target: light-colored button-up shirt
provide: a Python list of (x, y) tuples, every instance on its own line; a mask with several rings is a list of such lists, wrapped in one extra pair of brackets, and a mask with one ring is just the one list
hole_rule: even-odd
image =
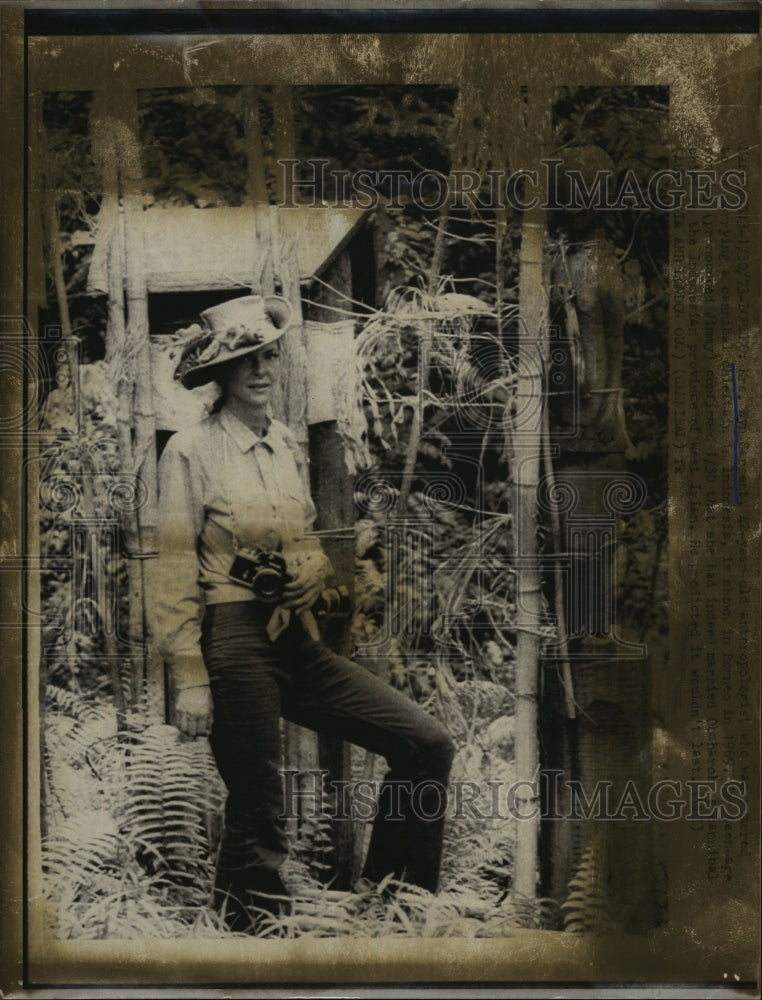
[[(262, 438), (224, 409), (217, 414), (172, 436), (159, 462), (159, 561), (154, 607), (158, 646), (172, 669), (177, 690), (208, 682), (200, 650), (200, 623), (204, 605), (255, 599), (251, 588), (228, 575), (237, 550), (280, 551), (288, 564), (308, 558), (318, 558), (326, 574), (331, 567), (316, 538), (305, 537), (315, 521), (315, 509), (309, 493), (307, 465), (299, 446), (285, 425), (273, 419)], [(288, 617), (280, 612), (281, 624)]]

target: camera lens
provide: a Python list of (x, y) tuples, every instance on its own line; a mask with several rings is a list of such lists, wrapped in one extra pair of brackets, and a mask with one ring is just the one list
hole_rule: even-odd
[(274, 603), (281, 597), (284, 591), (286, 582), (282, 573), (267, 569), (260, 569), (255, 576), (251, 584), (255, 597), (263, 603)]

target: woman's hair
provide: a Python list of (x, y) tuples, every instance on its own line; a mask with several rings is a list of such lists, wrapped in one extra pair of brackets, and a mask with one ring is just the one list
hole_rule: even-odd
[(209, 414), (213, 415), (220, 412), (225, 402), (225, 393), (223, 389), (208, 409)]
[(232, 371), (240, 359), (233, 359), (232, 361), (228, 361), (221, 364), (216, 369), (214, 381), (220, 389), (219, 394), (209, 408), (209, 413), (213, 415), (217, 413), (221, 410), (225, 403), (227, 395), (227, 385), (229, 376)]

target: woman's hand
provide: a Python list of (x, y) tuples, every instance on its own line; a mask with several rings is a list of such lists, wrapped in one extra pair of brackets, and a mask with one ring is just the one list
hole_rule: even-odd
[(175, 723), (180, 732), (191, 737), (210, 735), (213, 715), (213, 707), (210, 689), (206, 684), (183, 689), (178, 692), (175, 699)]
[(283, 596), (279, 603), (283, 608), (287, 608), (297, 613), (309, 610), (315, 602), (324, 587), (325, 573), (325, 564), (323, 560), (308, 558), (304, 562), (288, 567), (292, 580), (285, 587)]

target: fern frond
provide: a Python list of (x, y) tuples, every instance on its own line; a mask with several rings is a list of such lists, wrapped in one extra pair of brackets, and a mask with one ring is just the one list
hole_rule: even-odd
[(564, 927), (569, 932), (605, 935), (613, 933), (620, 929), (610, 900), (609, 885), (610, 881), (609, 858), (606, 841), (606, 833), (596, 829), (593, 833), (576, 872), (569, 883), (569, 895), (561, 905), (564, 915)]
[(46, 686), (45, 695), (47, 706), (52, 710), (58, 711), (77, 720), (86, 720), (98, 715), (99, 706), (79, 692), (75, 692), (51, 683)]
[(43, 845), (43, 869), (47, 877), (48, 896), (60, 898), (62, 885), (73, 887), (75, 892), (93, 885), (95, 881), (105, 875), (121, 873), (126, 853), (115, 822), (108, 812), (88, 810), (69, 817), (59, 824), (54, 833), (46, 839)]
[(208, 896), (214, 847), (209, 838), (224, 802), (224, 791), (206, 743), (191, 741), (183, 743), (176, 728), (171, 726), (152, 726), (139, 735), (130, 747), (121, 802), (116, 808), (121, 834), (135, 845), (136, 855), (145, 872), (160, 877), (162, 884), (183, 886), (198, 896)]

